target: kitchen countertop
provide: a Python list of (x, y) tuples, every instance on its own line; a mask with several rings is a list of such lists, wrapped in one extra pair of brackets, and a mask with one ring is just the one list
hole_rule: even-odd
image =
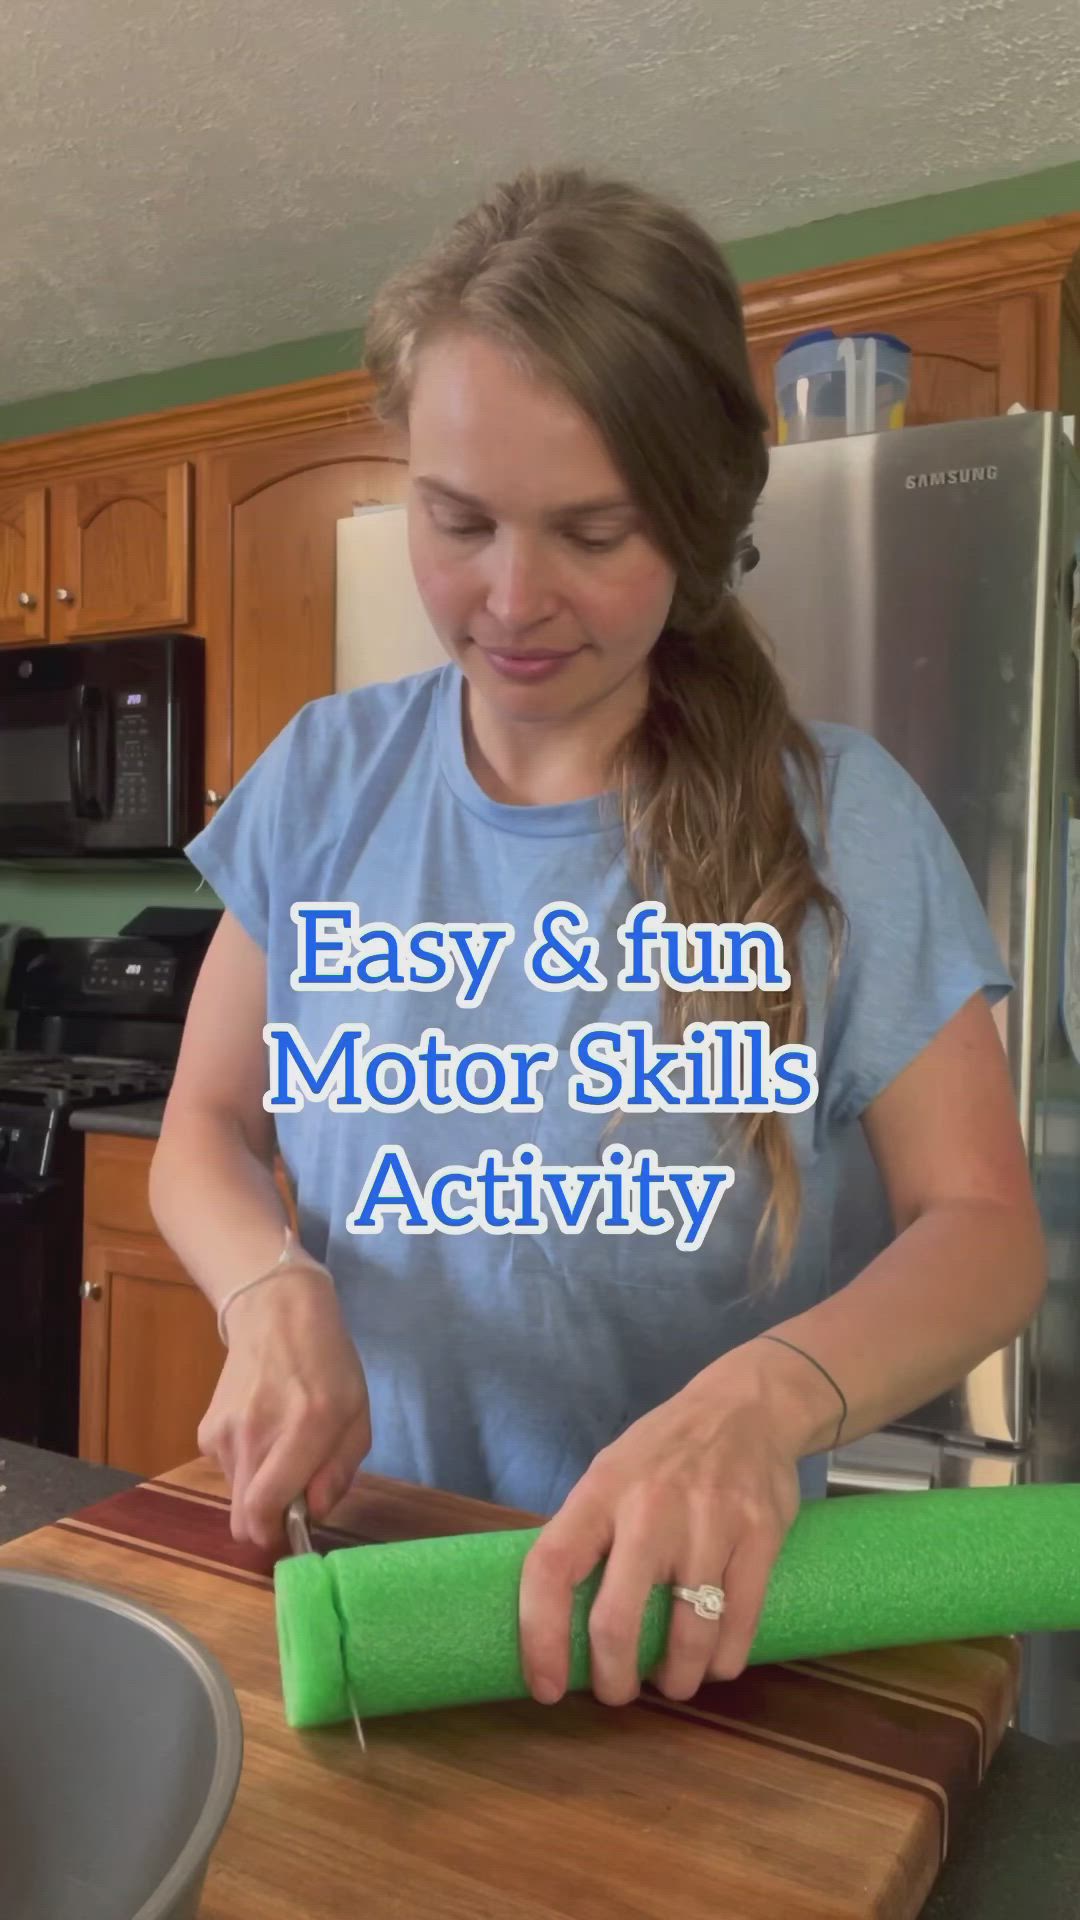
[(1080, 1744), (1054, 1748), (1012, 1730), (1006, 1734), (971, 1809), (952, 1837), (949, 1856), (919, 1920), (1033, 1920), (1061, 1920), (1080, 1911)]
[(0, 1433), (0, 1542), (15, 1539), (136, 1483), (137, 1476), (106, 1466), (97, 1465), (5, 1439)]
[(104, 1132), (144, 1138), (158, 1138), (165, 1104), (164, 1098), (156, 1098), (127, 1103), (77, 1109), (70, 1114), (70, 1124), (73, 1130), (87, 1132)]
[[(1014, 1731), (1008, 1732), (967, 1817), (952, 1837), (949, 1856), (931, 1896), (922, 1909), (921, 1920), (1017, 1920), (1057, 1920), (1080, 1909), (1080, 1745), (1054, 1749)], [(134, 1484), (137, 1476), (0, 1439), (0, 1540), (13, 1539)]]

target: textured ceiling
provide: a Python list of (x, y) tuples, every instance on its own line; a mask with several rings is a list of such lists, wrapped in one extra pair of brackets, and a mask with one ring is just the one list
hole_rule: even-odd
[(0, 402), (357, 326), (376, 281), (500, 175), (523, 162), (567, 159), (629, 173), (685, 197), (721, 238), (735, 239), (831, 214), (1080, 159), (1080, 6), (1072, 0), (769, 0), (757, 10), (738, 0), (321, 0), (0, 0)]

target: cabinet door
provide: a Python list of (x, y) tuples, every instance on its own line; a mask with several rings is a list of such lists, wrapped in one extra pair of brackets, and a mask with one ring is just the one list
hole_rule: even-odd
[(960, 305), (947, 310), (897, 315), (894, 329), (913, 351), (912, 380), (906, 412), (906, 424), (917, 425), (1003, 414), (1015, 401), (1029, 408), (1037, 405), (1038, 296), (1027, 292), (995, 301)]
[(947, 307), (883, 312), (845, 314), (843, 319), (817, 317), (811, 308), (800, 314), (799, 324), (781, 338), (749, 341), (757, 388), (770, 417), (770, 439), (776, 437), (775, 362), (794, 334), (826, 323), (838, 333), (868, 330), (896, 333), (912, 350), (911, 381), (906, 410), (906, 425), (921, 425), (1003, 414), (1015, 401), (1029, 408), (1052, 403), (1041, 398), (1039, 371), (1039, 295), (1034, 290), (989, 301), (958, 302)]
[(158, 1240), (88, 1241), (84, 1259), (80, 1396), (80, 1455), (149, 1478), (198, 1457), (197, 1428), (211, 1400), (224, 1358), (210, 1304)]
[(19, 489), (0, 491), (0, 644), (44, 641), (47, 636), (46, 618), (47, 570), (47, 489)]
[(122, 470), (84, 476), (55, 487), (53, 509), (52, 638), (63, 639), (187, 626), (190, 620), (192, 555), (192, 463), (181, 460), (140, 465)]
[(302, 704), (332, 690), (335, 641), (336, 523), (359, 505), (402, 501), (407, 471), (397, 442), (383, 427), (365, 424), (284, 439), (213, 456), (207, 466), (206, 544), (199, 561), (205, 572), (207, 619), (212, 652), (226, 652), (230, 663), (229, 740), (208, 738), (208, 784), (219, 791), (236, 782)]
[[(214, 1311), (158, 1233), (149, 1204), (148, 1184), (155, 1143), (150, 1138), (88, 1133), (85, 1149), (83, 1296), (80, 1363), (79, 1456), (149, 1476), (199, 1457), (197, 1430), (212, 1397), (225, 1354), (218, 1337)], [(283, 1163), (275, 1156), (273, 1175), (289, 1223), (298, 1227), (294, 1198)]]

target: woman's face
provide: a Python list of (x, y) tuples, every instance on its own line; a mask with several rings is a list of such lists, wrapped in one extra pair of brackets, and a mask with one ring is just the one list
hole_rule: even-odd
[(498, 347), (477, 335), (458, 334), (433, 341), (420, 355), (409, 413), (409, 544), (417, 585), (435, 631), (477, 694), (508, 719), (568, 718), (599, 702), (641, 698), (646, 661), (668, 615), (675, 584), (674, 570), (646, 534), (621, 477), (593, 426), (567, 397), (518, 371)]

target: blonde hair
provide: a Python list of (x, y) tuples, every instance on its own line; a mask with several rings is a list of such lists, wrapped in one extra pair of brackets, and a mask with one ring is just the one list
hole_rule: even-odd
[[(571, 397), (601, 434), (656, 544), (676, 571), (676, 587), (668, 622), (650, 656), (650, 696), (642, 720), (618, 750), (612, 773), (626, 831), (628, 863), (640, 897), (659, 897), (677, 922), (766, 922), (780, 934), (792, 989), (781, 1001), (774, 990), (663, 992), (663, 1028), (675, 1040), (690, 1023), (724, 1017), (767, 1022), (774, 1047), (803, 1041), (807, 1006), (795, 937), (809, 908), (824, 914), (835, 959), (841, 909), (815, 868), (788, 786), (789, 773), (805, 777), (824, 834), (821, 770), (816, 742), (791, 711), (780, 677), (730, 585), (737, 553), (767, 475), (766, 420), (751, 374), (737, 287), (717, 246), (685, 210), (633, 185), (571, 169), (527, 170), (460, 219), (434, 250), (381, 287), (369, 316), (365, 350), (382, 417), (405, 425), (418, 352), (438, 333), (461, 328), (482, 333)], [(746, 1149), (758, 1154), (769, 1184), (754, 1254), (772, 1223), (774, 1282), (786, 1269), (796, 1245), (801, 1182), (784, 1114), (758, 1110), (736, 1118)]]

